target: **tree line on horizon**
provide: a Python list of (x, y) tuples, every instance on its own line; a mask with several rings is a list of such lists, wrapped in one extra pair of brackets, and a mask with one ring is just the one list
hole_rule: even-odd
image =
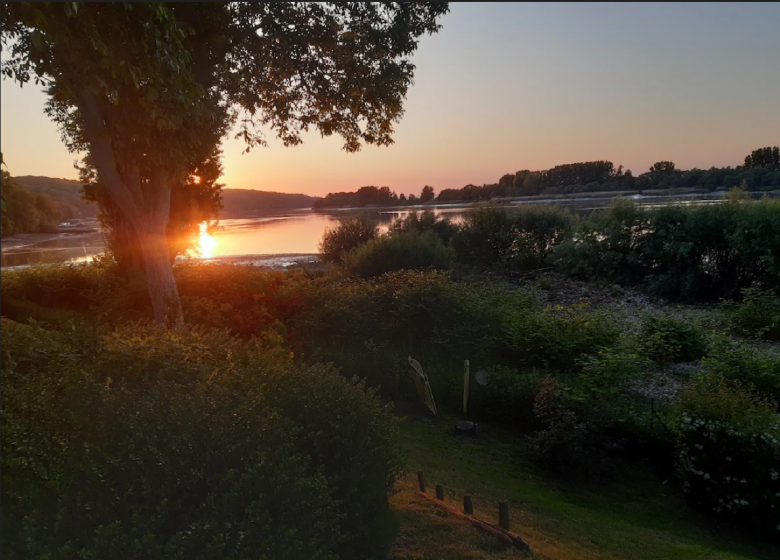
[(433, 187), (427, 185), (422, 188), (419, 198), (413, 194), (407, 196), (403, 194), (398, 195), (388, 187), (365, 186), (360, 188), (355, 192), (345, 192), (329, 193), (324, 197), (314, 202), (313, 209), (354, 206), (393, 206), (422, 204), (434, 200), (435, 194)]
[(314, 209), (340, 207), (389, 206), (415, 205), (430, 202), (473, 202), (490, 200), (494, 198), (603, 192), (641, 191), (658, 189), (697, 188), (711, 191), (721, 188), (729, 189), (744, 184), (751, 191), (762, 191), (780, 188), (780, 146), (758, 148), (746, 157), (742, 166), (720, 168), (679, 170), (672, 161), (658, 161), (645, 173), (635, 176), (631, 170), (604, 160), (559, 165), (549, 169), (538, 171), (524, 170), (505, 174), (495, 183), (479, 185), (469, 184), (459, 189), (443, 189), (436, 197), (432, 187), (424, 187), (420, 197), (398, 195), (388, 187), (367, 186), (352, 192), (331, 193), (314, 203)]

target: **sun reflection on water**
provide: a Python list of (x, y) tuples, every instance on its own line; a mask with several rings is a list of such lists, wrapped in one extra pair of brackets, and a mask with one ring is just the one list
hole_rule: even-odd
[(208, 226), (206, 222), (200, 224), (200, 233), (198, 243), (199, 254), (200, 258), (208, 259), (213, 257), (213, 253), (217, 243), (216, 239), (208, 232)]

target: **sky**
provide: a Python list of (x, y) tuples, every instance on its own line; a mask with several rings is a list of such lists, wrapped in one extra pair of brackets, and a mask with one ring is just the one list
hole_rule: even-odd
[[(335, 191), (352, 191), (364, 185), (388, 186), (398, 193), (419, 193), (424, 184), (440, 189), (497, 182), (501, 175), (524, 169), (536, 170), (573, 162), (606, 159), (640, 174), (659, 160), (673, 160), (680, 169), (737, 166), (751, 150), (780, 142), (780, 3), (569, 4), (565, 3), (451, 3), (451, 12), (442, 18), (440, 33), (422, 38), (415, 56), (415, 82), (407, 95), (404, 118), (397, 126), (392, 147), (365, 147), (357, 154), (344, 153), (340, 137), (321, 138), (316, 132), (305, 136), (303, 145), (286, 149), (269, 134), (269, 146), (244, 154), (242, 142), (229, 137), (223, 144), (226, 187), (302, 193), (319, 196)], [(42, 113), (46, 96), (33, 85), (21, 87), (3, 78), (0, 140), (3, 154), (12, 174), (78, 178), (72, 164), (79, 155), (67, 153), (55, 125)]]

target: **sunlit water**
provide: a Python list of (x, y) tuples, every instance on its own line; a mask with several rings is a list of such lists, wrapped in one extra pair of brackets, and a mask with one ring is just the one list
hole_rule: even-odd
[[(372, 210), (362, 209), (337, 211), (325, 214), (308, 211), (247, 219), (226, 219), (221, 221), (217, 227), (208, 232), (203, 224), (188, 256), (203, 259), (215, 259), (247, 255), (313, 254), (319, 253), (318, 245), (325, 231), (336, 226), (340, 217), (362, 214), (376, 220), (385, 231), (394, 219), (401, 218), (409, 214), (410, 210), (404, 209)], [(104, 250), (104, 241), (101, 232), (82, 235), (63, 235), (56, 239), (23, 247), (10, 248), (3, 251), (1, 266), (6, 267), (51, 263), (90, 261)], [(558, 202), (577, 212), (583, 212), (609, 204), (609, 199), (570, 199)], [(466, 210), (463, 206), (441, 206), (432, 208), (437, 214), (448, 216), (457, 222)], [(664, 204), (664, 200), (642, 200), (649, 205)]]

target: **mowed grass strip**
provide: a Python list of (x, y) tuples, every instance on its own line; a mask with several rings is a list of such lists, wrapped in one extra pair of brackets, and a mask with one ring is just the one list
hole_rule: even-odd
[(525, 438), (495, 427), (481, 424), (478, 438), (460, 438), (453, 435), (454, 417), (438, 418), (406, 418), (402, 425), (403, 445), (409, 473), (398, 482), (391, 504), (400, 522), (400, 531), (393, 549), (393, 558), (455, 560), (521, 558), (528, 556), (516, 551), (507, 550), (503, 543), (419, 495), (416, 470), (424, 470), (428, 494), (435, 495), (435, 484), (444, 485), (446, 501), (460, 507), (464, 493), (472, 496), (476, 517), (493, 522), (498, 522), (498, 500), (508, 500), (510, 504), (511, 529), (528, 542), (535, 558), (554, 560), (625, 559), (650, 560), (775, 560), (780, 557), (780, 549), (726, 527), (718, 527), (687, 506), (677, 494), (654, 474), (634, 465), (626, 465), (613, 480), (604, 483), (578, 482), (554, 479), (535, 469), (527, 458)]

